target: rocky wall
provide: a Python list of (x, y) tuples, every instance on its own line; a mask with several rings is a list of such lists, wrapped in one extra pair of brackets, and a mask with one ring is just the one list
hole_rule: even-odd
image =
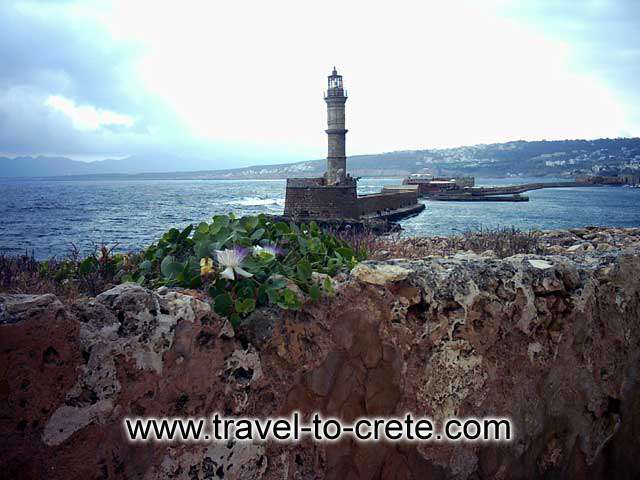
[[(53, 296), (0, 295), (0, 469), (7, 478), (83, 479), (87, 478), (174, 479), (245, 478), (261, 479), (428, 478), (482, 479), (553, 478), (639, 478), (640, 406), (638, 382), (640, 331), (640, 257), (637, 249), (540, 257), (523, 254), (501, 260), (468, 254), (412, 261), (365, 262), (336, 283), (336, 296), (305, 305), (301, 311), (258, 310), (236, 330), (214, 314), (200, 292), (147, 289), (131, 284), (122, 285), (93, 298), (64, 304)], [(217, 411), (226, 415), (263, 416), (287, 415), (291, 410), (318, 411), (350, 421), (360, 416), (416, 414), (440, 420), (453, 415), (461, 417), (507, 416), (513, 419), (515, 439), (509, 444), (359, 443), (344, 440), (338, 443), (197, 444), (127, 443), (121, 423), (125, 416), (206, 416)]]

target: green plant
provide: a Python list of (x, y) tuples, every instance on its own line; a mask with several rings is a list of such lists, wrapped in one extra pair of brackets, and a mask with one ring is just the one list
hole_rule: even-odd
[(165, 233), (160, 240), (145, 251), (136, 269), (121, 279), (156, 286), (164, 285), (206, 289), (211, 296), (214, 310), (236, 324), (260, 305), (276, 305), (285, 309), (300, 309), (299, 290), (315, 300), (319, 299), (322, 293), (332, 294), (332, 285), (329, 277), (315, 276), (314, 272), (331, 276), (347, 271), (367, 255), (361, 250), (354, 250), (348, 243), (322, 231), (314, 222), (299, 225), (275, 222), (263, 215), (238, 218), (231, 214), (214, 216), (211, 223), (204, 222), (195, 227), (191, 225), (181, 231), (172, 229)]

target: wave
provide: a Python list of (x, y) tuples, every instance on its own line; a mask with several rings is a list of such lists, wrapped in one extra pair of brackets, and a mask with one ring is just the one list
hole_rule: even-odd
[(269, 198), (265, 199), (256, 197), (245, 197), (241, 199), (236, 199), (225, 202), (228, 204), (240, 205), (245, 206), (262, 206), (273, 205), (284, 206), (284, 199), (280, 198)]

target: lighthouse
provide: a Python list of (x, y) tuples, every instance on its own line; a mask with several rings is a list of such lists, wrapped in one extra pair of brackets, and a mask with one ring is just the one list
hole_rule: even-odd
[(394, 189), (387, 189), (375, 194), (357, 195), (357, 179), (347, 174), (346, 167), (345, 139), (347, 131), (345, 127), (345, 106), (347, 97), (342, 78), (334, 67), (328, 79), (328, 85), (324, 97), (327, 107), (327, 123), (328, 149), (326, 171), (322, 177), (287, 178), (283, 219), (293, 222), (313, 220), (323, 225), (340, 228), (345, 225), (357, 225), (362, 226), (381, 221), (386, 222), (417, 214), (425, 208), (423, 204), (418, 203), (418, 190), (416, 185), (404, 185)]
[(327, 166), (325, 177), (327, 185), (334, 185), (344, 183), (347, 177), (346, 170), (346, 161), (345, 142), (347, 130), (345, 127), (345, 105), (347, 98), (346, 92), (343, 87), (343, 80), (334, 67), (332, 73), (328, 78), (328, 85), (324, 100), (327, 106), (327, 125), (328, 145)]

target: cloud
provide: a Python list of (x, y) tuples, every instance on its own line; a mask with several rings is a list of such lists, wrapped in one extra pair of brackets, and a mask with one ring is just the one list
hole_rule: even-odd
[[(148, 32), (154, 23), (151, 19), (154, 4), (140, 10), (133, 2), (121, 3), (120, 20), (129, 22), (130, 29), (122, 36), (103, 20), (110, 15), (114, 3), (95, 0), (1, 0), (0, 6), (0, 155), (51, 154), (73, 157), (110, 157), (134, 155), (173, 154), (204, 159), (202, 168), (218, 168), (250, 164), (259, 161), (275, 163), (299, 158), (283, 147), (243, 141), (219, 135), (208, 138), (195, 132), (176, 110), (171, 97), (186, 92), (199, 98), (201, 103), (213, 94), (206, 86), (198, 82), (199, 70), (180, 70), (181, 64), (170, 65), (174, 57), (166, 56), (172, 34), (170, 23), (155, 27), (159, 38), (166, 38), (158, 50), (135, 35), (137, 31)], [(176, 82), (177, 92), (154, 89), (153, 80), (168, 71)], [(155, 71), (141, 68), (158, 54), (164, 59), (163, 69)], [(215, 122), (229, 113), (215, 109), (207, 114)], [(182, 57), (191, 57), (189, 49), (179, 52)]]
[(185, 131), (174, 122), (171, 111), (160, 100), (148, 94), (137, 80), (135, 69), (141, 52), (137, 45), (122, 39), (116, 40), (97, 19), (77, 11), (75, 1), (2, 1), (0, 5), (0, 57), (2, 64), (0, 71), (0, 152), (16, 154), (44, 153), (48, 154), (120, 156), (170, 148)]
[(349, 154), (522, 139), (640, 135), (640, 95), (637, 84), (640, 73), (640, 36), (635, 29), (640, 20), (640, 2), (491, 0), (484, 2), (419, 2), (399, 0), (397, 5), (377, 2), (332, 2), (305, 5), (293, 0), (253, 3), (188, 0), (179, 3), (144, 0), (0, 0), (0, 153), (114, 156), (179, 152), (209, 158), (211, 168), (257, 163), (273, 163), (323, 157), (326, 146), (323, 87), (331, 67), (336, 63), (351, 94), (347, 106)]
[(550, 38), (558, 39), (570, 47), (569, 61), (574, 69), (582, 74), (596, 78), (608, 86), (626, 112), (630, 121), (629, 134), (640, 135), (640, 33), (640, 2), (636, 0), (584, 0), (579, 2), (550, 0), (518, 0), (501, 4), (503, 14)]
[(29, 2), (8, 2), (0, 5), (0, 56), (4, 66), (0, 73), (0, 86), (28, 85), (32, 88), (64, 95), (80, 103), (116, 110), (133, 107), (130, 89), (122, 81), (135, 79), (127, 76), (132, 70), (137, 54), (136, 49), (124, 42), (115, 42), (100, 24), (86, 17), (78, 17), (66, 6), (66, 2), (45, 2), (47, 7)]
[[(13, 154), (32, 154), (36, 153), (87, 156), (121, 156), (123, 152), (145, 152), (149, 144), (147, 132), (125, 127), (119, 130), (112, 125), (89, 125), (90, 116), (83, 112), (92, 112), (91, 108), (82, 108), (65, 112), (47, 105), (48, 95), (42, 91), (26, 86), (17, 86), (0, 91), (0, 150)], [(109, 120), (109, 116), (98, 115), (98, 120)], [(84, 122), (83, 126), (97, 128), (77, 128)]]
[(79, 130), (97, 130), (104, 126), (110, 126), (115, 125), (129, 127), (133, 126), (134, 120), (132, 117), (105, 110), (99, 109), (89, 105), (81, 106), (77, 106), (73, 101), (58, 95), (52, 95), (47, 98), (45, 105), (61, 112), (71, 119), (74, 127)]

